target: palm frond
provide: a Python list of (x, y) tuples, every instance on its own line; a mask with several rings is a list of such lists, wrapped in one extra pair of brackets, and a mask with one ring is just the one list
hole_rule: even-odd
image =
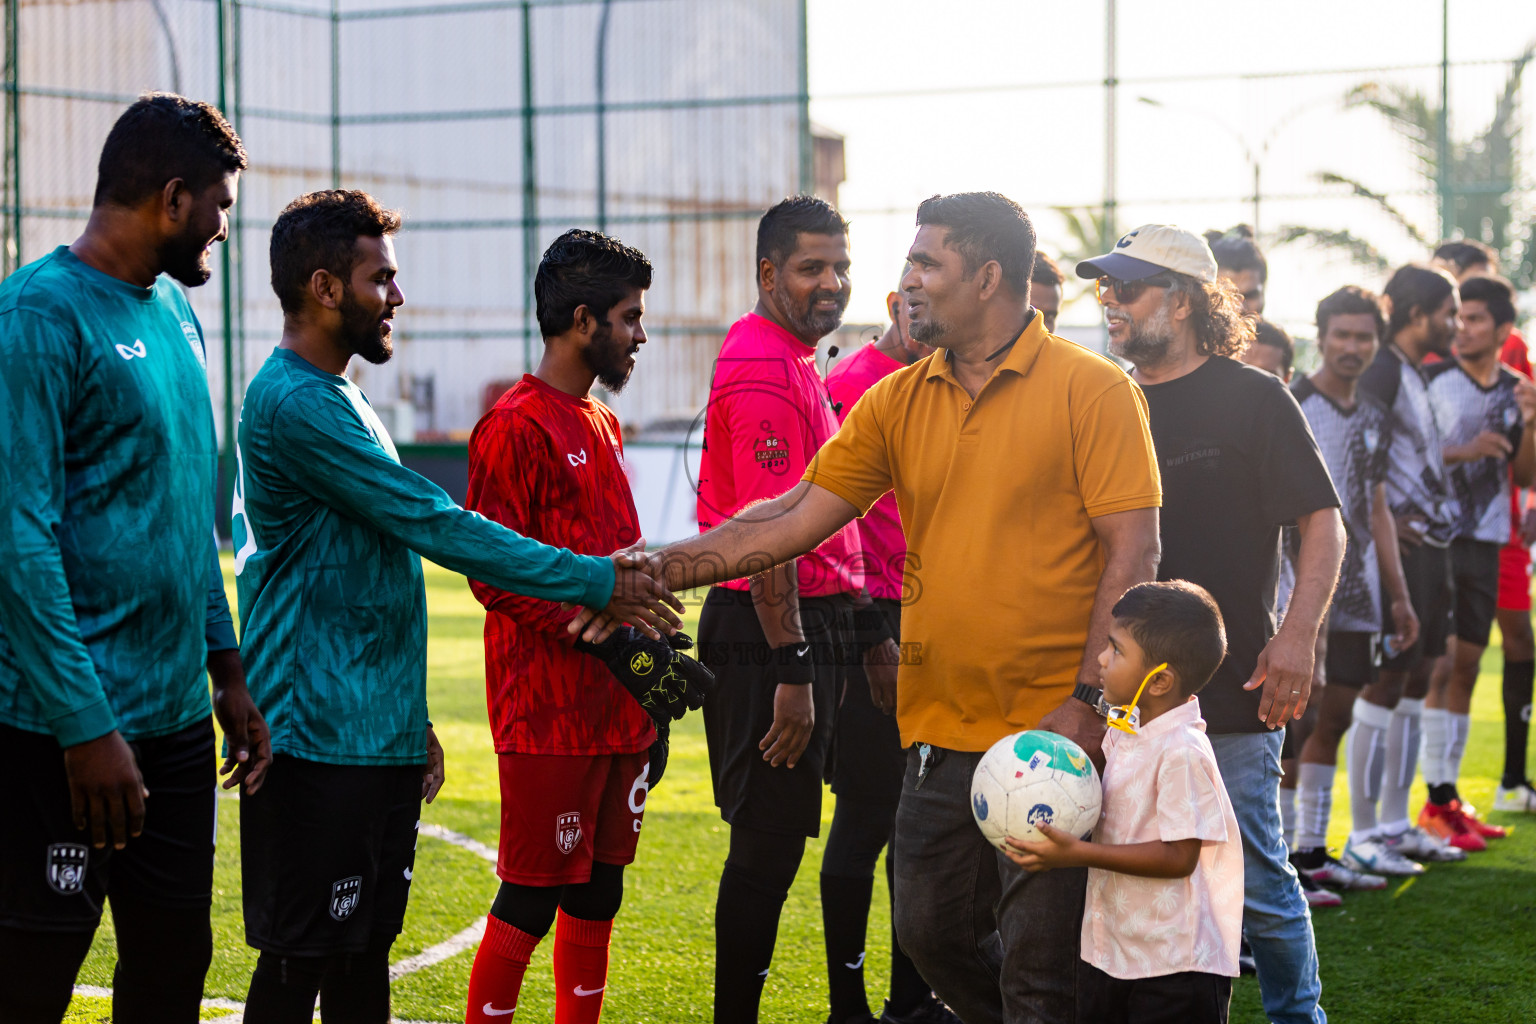
[(1304, 242), (1315, 247), (1340, 250), (1346, 254), (1352, 262), (1372, 269), (1383, 273), (1392, 267), (1390, 261), (1368, 242), (1347, 230), (1334, 230), (1287, 224), (1279, 229), (1273, 244), (1278, 246)]

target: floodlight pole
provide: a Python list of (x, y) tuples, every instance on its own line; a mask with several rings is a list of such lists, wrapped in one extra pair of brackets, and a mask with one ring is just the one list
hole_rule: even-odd
[(1105, 153), (1103, 209), (1100, 244), (1107, 252), (1117, 239), (1117, 157), (1116, 152), (1117, 130), (1117, 64), (1116, 43), (1117, 23), (1116, 0), (1106, 0), (1105, 17), (1106, 27), (1105, 75), (1104, 79), (1105, 95), (1104, 119), (1105, 129), (1104, 149)]
[(1437, 158), (1436, 165), (1440, 210), (1440, 239), (1451, 237), (1455, 223), (1454, 196), (1454, 185), (1451, 172), (1451, 155), (1449, 139), (1449, 97), (1448, 0), (1442, 0), (1442, 58), (1440, 66), (1440, 104), (1438, 120)]
[(612, 0), (603, 0), (598, 32), (595, 61), (596, 121), (596, 174), (597, 232), (607, 234), (606, 116), (606, 56), (612, 6)]

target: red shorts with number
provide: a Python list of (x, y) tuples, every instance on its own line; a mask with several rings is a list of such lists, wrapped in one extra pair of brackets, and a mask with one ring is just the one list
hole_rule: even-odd
[(1528, 611), (1532, 608), (1530, 567), (1531, 557), (1529, 550), (1520, 545), (1511, 544), (1500, 548), (1500, 570), (1497, 597), (1497, 608)]
[(497, 873), (502, 881), (534, 887), (589, 882), (593, 861), (625, 866), (634, 860), (647, 795), (648, 751), (629, 754), (603, 755), (543, 755), (512, 753), (498, 755), (502, 813)]

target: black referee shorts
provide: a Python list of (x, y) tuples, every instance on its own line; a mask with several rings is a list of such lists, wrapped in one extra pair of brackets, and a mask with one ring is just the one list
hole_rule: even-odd
[[(881, 711), (874, 706), (861, 657), (849, 657), (846, 666), (846, 683), (837, 715), (830, 778), (832, 791), (837, 795), (878, 806), (888, 805), (892, 821), (899, 801), (907, 761), (895, 716)], [(899, 601), (877, 599), (876, 604), (886, 616), (894, 635), (899, 639), (901, 609)]]
[(716, 684), (703, 709), (715, 801), (727, 823), (779, 834), (817, 837), (820, 831), (822, 787), (844, 676), (845, 649), (851, 638), (851, 602), (843, 596), (799, 598), (802, 627), (816, 659), (812, 690), (815, 719), (811, 740), (794, 768), (770, 766), (758, 746), (772, 725), (774, 695), (780, 677), (749, 592), (714, 587), (705, 600), (699, 624), (699, 650), (716, 676)]
[(92, 848), (90, 833), (75, 830), (62, 750), (53, 736), (0, 726), (0, 818), (0, 925), (23, 931), (93, 932), (99, 923), (105, 899), (121, 894), (153, 906), (183, 909), (210, 908), (213, 878), (217, 757), (212, 721), (210, 717), (171, 735), (129, 742), (147, 790), (143, 831), (121, 850)]
[(290, 956), (314, 956), (363, 952), (374, 942), (397, 937), (402, 927), (409, 894), (419, 822), (423, 765), (365, 766), (323, 764), (278, 753), (256, 795), (242, 794), (240, 804), (243, 902), (247, 944), (261, 951)]

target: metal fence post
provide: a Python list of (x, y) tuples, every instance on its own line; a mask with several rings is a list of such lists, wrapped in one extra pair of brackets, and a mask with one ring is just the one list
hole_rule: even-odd
[(538, 255), (537, 240), (536, 130), (534, 121), (531, 22), (531, 0), (521, 2), (522, 66), (522, 164), (523, 186), (521, 220), (524, 264), (523, 271), (524, 288), (522, 341), (524, 372), (531, 372), (533, 367), (531, 341), (534, 309), (533, 278)]
[(799, 126), (798, 130), (799, 146), (799, 193), (810, 194), (815, 188), (814, 152), (809, 107), (808, 36), (807, 0), (800, 0), (798, 7), (798, 104)]
[(20, 0), (5, 0), (6, 39), (5, 56), (5, 84), (7, 104), (6, 148), (4, 153), (7, 191), (7, 236), (4, 257), (4, 273), (8, 274), (23, 265), (23, 217), (21, 175), (21, 155), (22, 154), (19, 75), (19, 12)]

